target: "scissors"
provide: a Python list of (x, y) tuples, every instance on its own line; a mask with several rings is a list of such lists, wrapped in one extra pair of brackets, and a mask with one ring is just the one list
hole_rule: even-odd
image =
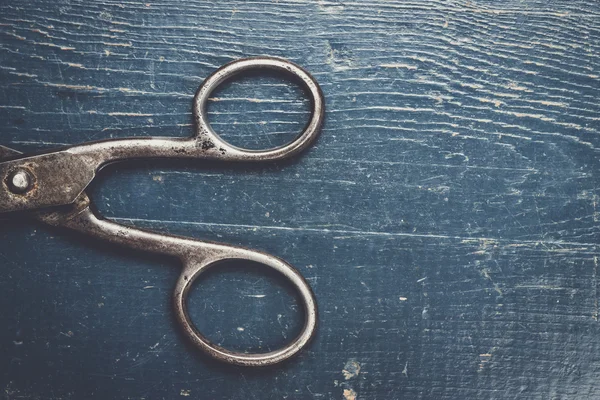
[[(199, 87), (193, 101), (193, 113), (195, 121), (195, 133), (191, 138), (141, 137), (90, 142), (32, 155), (24, 154), (0, 145), (0, 213), (23, 212), (47, 224), (66, 228), (136, 250), (167, 255), (179, 259), (183, 267), (175, 286), (173, 297), (176, 319), (191, 342), (207, 355), (226, 363), (244, 366), (266, 366), (281, 362), (297, 354), (315, 334), (317, 325), (317, 309), (315, 297), (308, 283), (296, 269), (284, 260), (262, 252), (236, 246), (156, 233), (123, 225), (104, 219), (96, 213), (85, 190), (100, 169), (110, 163), (143, 158), (171, 158), (202, 159), (231, 162), (264, 162), (285, 159), (296, 155), (311, 146), (318, 136), (324, 119), (324, 101), (322, 92), (316, 80), (300, 66), (283, 59), (268, 57), (255, 57), (233, 61), (216, 70)], [(187, 297), (194, 281), (209, 268), (217, 267), (227, 260), (247, 260), (262, 264), (281, 273), (299, 293), (304, 310), (304, 325), (296, 338), (278, 350), (253, 354), (231, 351), (210, 342), (193, 324), (187, 311)], [(311, 117), (304, 129), (291, 143), (267, 150), (249, 150), (233, 146), (220, 138), (210, 126), (207, 116), (207, 103), (210, 95), (219, 85), (237, 75), (256, 70), (266, 70), (278, 72), (290, 77), (300, 84), (311, 99)]]

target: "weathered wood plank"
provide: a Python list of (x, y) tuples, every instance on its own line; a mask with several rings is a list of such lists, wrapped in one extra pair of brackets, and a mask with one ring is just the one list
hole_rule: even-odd
[[(37, 225), (10, 220), (0, 225), (0, 306), (0, 349), (0, 385), (6, 398), (257, 398), (320, 399), (597, 398), (600, 340), (598, 320), (599, 186), (600, 6), (594, 1), (320, 1), (171, 1), (147, 2), (38, 0), (0, 3), (0, 144), (30, 151), (103, 138), (149, 135), (186, 136), (191, 133), (191, 99), (201, 80), (217, 67), (239, 57), (264, 54), (288, 58), (308, 68), (320, 81), (327, 99), (327, 121), (317, 146), (294, 162), (252, 167), (160, 162), (143, 162), (107, 168), (93, 188), (94, 199), (103, 214), (118, 221), (184, 235), (235, 243), (269, 251), (294, 263), (313, 285), (322, 311), (319, 337), (303, 356), (279, 368), (256, 371), (224, 367), (197, 355), (177, 331), (170, 310), (170, 293), (178, 272), (171, 261), (131, 254)], [(298, 330), (301, 315), (288, 289), (271, 276), (232, 269), (207, 278), (192, 297), (192, 315), (206, 335), (227, 347), (257, 350), (277, 347)], [(278, 78), (261, 76), (237, 80), (216, 94), (210, 108), (212, 125), (230, 141), (253, 148), (286, 142), (307, 120), (308, 102), (297, 88)]]

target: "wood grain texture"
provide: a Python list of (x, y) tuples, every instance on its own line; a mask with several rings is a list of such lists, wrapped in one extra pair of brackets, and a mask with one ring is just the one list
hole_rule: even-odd
[[(178, 272), (172, 261), (133, 254), (13, 218), (0, 225), (0, 385), (4, 398), (67, 399), (93, 398), (308, 399), (599, 399), (600, 345), (598, 266), (600, 256), (599, 121), (600, 4), (592, 0), (454, 1), (148, 1), (0, 1), (0, 144), (28, 151), (104, 138), (149, 135), (184, 136), (191, 134), (191, 98), (203, 78), (225, 62), (249, 55), (284, 56), (314, 73), (327, 98), (327, 121), (317, 146), (293, 162), (255, 167), (191, 163), (145, 162), (108, 167), (93, 188), (94, 199), (104, 215), (117, 221), (194, 237), (235, 243), (271, 252), (295, 264), (315, 289), (321, 312), (319, 336), (300, 357), (280, 367), (256, 371), (219, 365), (197, 354), (177, 330), (170, 312), (170, 294)], [(192, 298), (192, 317), (210, 338), (231, 348), (261, 350), (277, 347), (298, 330), (301, 315), (290, 291), (271, 275), (243, 272), (239, 267), (206, 277)], [(308, 104), (299, 89), (278, 78), (261, 76), (238, 80), (214, 95), (210, 108), (212, 125), (230, 141), (253, 148), (285, 142), (307, 121)]]

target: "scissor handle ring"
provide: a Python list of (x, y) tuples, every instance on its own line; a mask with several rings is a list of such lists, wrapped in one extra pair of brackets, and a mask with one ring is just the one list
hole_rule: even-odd
[[(174, 296), (174, 306), (177, 320), (181, 325), (186, 336), (200, 349), (209, 356), (226, 363), (243, 366), (267, 366), (279, 363), (293, 356), (306, 346), (316, 332), (318, 314), (315, 297), (308, 283), (296, 269), (281, 259), (267, 254), (243, 248), (212, 244), (213, 249), (210, 256), (199, 260), (192, 259), (186, 262), (182, 273), (176, 285)], [(195, 280), (204, 272), (210, 268), (216, 268), (225, 261), (232, 260), (249, 260), (263, 265), (279, 272), (291, 283), (300, 295), (305, 317), (303, 328), (296, 338), (280, 349), (265, 353), (243, 353), (231, 351), (210, 342), (195, 326), (191, 319), (187, 310), (187, 298)]]
[[(218, 149), (219, 158), (242, 161), (253, 161), (276, 160), (291, 157), (304, 150), (314, 142), (319, 135), (324, 118), (324, 99), (323, 94), (316, 80), (303, 68), (289, 61), (273, 57), (253, 57), (234, 61), (223, 66), (217, 70), (206, 79), (199, 88), (194, 99), (193, 110), (196, 123), (196, 132), (195, 139), (199, 141), (198, 146)], [(267, 69), (277, 71), (291, 77), (300, 84), (310, 96), (312, 107), (310, 119), (303, 131), (293, 141), (282, 146), (264, 150), (251, 150), (233, 146), (225, 141), (213, 130), (208, 121), (207, 104), (210, 95), (221, 84), (239, 74), (244, 72)]]

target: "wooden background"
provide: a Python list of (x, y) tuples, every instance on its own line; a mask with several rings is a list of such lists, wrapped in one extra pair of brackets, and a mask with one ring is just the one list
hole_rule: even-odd
[[(118, 222), (265, 250), (294, 263), (315, 289), (321, 312), (318, 338), (297, 359), (272, 369), (254, 370), (216, 364), (190, 347), (175, 325), (169, 298), (178, 272), (175, 261), (128, 252), (13, 217), (0, 224), (0, 395), (7, 399), (178, 399), (600, 399), (599, 258), (600, 254), (599, 125), (600, 4), (593, 0), (322, 1), (278, 0), (230, 1), (130, 1), (2, 0), (0, 6), (0, 143), (26, 152), (105, 138), (148, 135), (187, 136), (192, 132), (191, 99), (200, 82), (218, 66), (243, 56), (262, 55), (283, 56), (307, 68), (321, 84), (327, 100), (327, 120), (317, 146), (292, 162), (249, 167), (187, 162), (139, 162), (107, 168), (93, 186), (93, 197), (102, 214)], [(293, 294), (274, 276), (235, 265), (207, 277), (193, 293), (191, 308), (198, 325), (213, 341), (238, 350), (267, 350), (281, 345), (298, 331), (302, 316)], [(267, 148), (289, 140), (307, 121), (309, 104), (300, 90), (280, 77), (260, 76), (240, 79), (215, 94), (210, 106), (212, 126), (233, 144)]]

